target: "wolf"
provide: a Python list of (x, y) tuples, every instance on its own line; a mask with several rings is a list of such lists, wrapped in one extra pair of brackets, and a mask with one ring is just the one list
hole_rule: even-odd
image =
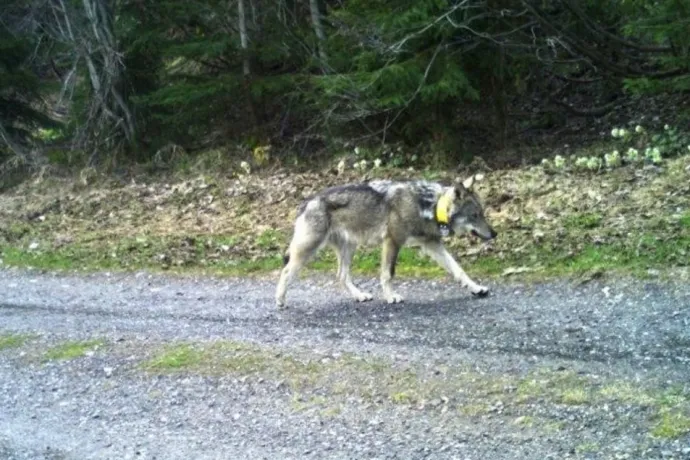
[(392, 285), (398, 254), (403, 245), (418, 246), (452, 275), (454, 279), (476, 296), (486, 296), (489, 292), (488, 288), (473, 281), (441, 243), (444, 236), (468, 232), (484, 240), (497, 238), (497, 233), (486, 220), (482, 203), (473, 188), (477, 176), (472, 176), (464, 181), (457, 180), (451, 185), (419, 180), (406, 181), (372, 180), (367, 182), (330, 187), (307, 199), (300, 205), (294, 225), (294, 233), (284, 258), (284, 265), (277, 285), (275, 297), (277, 308), (284, 308), (287, 288), (302, 267), (324, 246), (334, 248), (338, 263), (337, 278), (341, 286), (359, 303), (374, 299), (372, 295), (359, 289), (351, 279), (350, 268), (356, 248), (361, 245), (382, 245), (380, 283), (385, 301), (389, 303), (403, 302), (404, 298), (395, 292)]

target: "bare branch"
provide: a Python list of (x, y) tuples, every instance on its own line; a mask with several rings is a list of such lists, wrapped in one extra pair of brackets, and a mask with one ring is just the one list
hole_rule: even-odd
[(430, 71), (440, 51), (445, 47), (445, 43), (440, 43), (437, 47), (427, 65), (424, 73), (417, 87), (412, 95), (407, 100), (403, 106), (390, 121), (387, 120), (382, 131), (383, 135), (383, 139), (385, 142), (385, 132), (389, 129), (416, 98), (424, 86), (428, 77)]
[(326, 35), (325, 34), (321, 18), (321, 13), (319, 7), (319, 0), (310, 0), (310, 10), (313, 28), (318, 41), (318, 51), (320, 59), (322, 62), (322, 68), (325, 68), (328, 57), (325, 50)]
[(654, 79), (665, 79), (690, 74), (690, 68), (681, 68), (658, 72), (654, 72), (646, 71), (629, 67), (622, 67), (612, 62), (600, 53), (592, 48), (582, 43), (582, 41), (565, 32), (554, 25), (535, 7), (529, 4), (527, 0), (522, 0), (523, 5), (535, 16), (546, 30), (553, 35), (553, 39), (573, 47), (574, 51), (589, 59), (595, 64), (600, 66), (607, 71), (615, 75), (622, 77), (646, 77)]
[(469, 0), (462, 0), (436, 19), (425, 26), (421, 29), (407, 36), (389, 47), (390, 51), (394, 53), (400, 53), (407, 42), (412, 39), (421, 35), (442, 21), (448, 18), (453, 13), (461, 8), (468, 8)]
[(564, 108), (568, 112), (575, 115), (585, 117), (593, 117), (597, 118), (605, 115), (615, 108), (617, 104), (615, 101), (605, 105), (591, 109), (583, 110), (585, 109), (578, 109), (564, 102), (555, 99), (550, 101), (554, 104)]

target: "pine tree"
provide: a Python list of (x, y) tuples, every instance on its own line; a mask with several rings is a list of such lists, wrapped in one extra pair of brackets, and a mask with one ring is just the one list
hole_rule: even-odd
[(33, 47), (30, 38), (12, 33), (4, 24), (0, 23), (0, 164), (9, 157), (13, 157), (25, 163), (29, 162), (29, 150), (36, 131), (40, 128), (55, 128), (59, 125), (43, 112), (40, 91), (42, 83), (30, 65)]

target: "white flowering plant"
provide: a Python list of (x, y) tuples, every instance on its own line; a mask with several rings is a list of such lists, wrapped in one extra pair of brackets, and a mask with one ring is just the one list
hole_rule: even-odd
[(588, 158), (586, 157), (577, 157), (574, 164), (576, 168), (582, 170), (586, 170), (587, 168)]
[(651, 149), (658, 148), (661, 156), (667, 157), (684, 154), (690, 143), (690, 133), (679, 131), (677, 128), (666, 124), (663, 131), (653, 134), (650, 139)]
[(366, 171), (368, 165), (367, 161), (363, 159), (363, 160), (354, 163), (353, 168), (356, 170), (362, 171)]
[(641, 158), (638, 150), (632, 147), (631, 147), (626, 151), (625, 156), (625, 158), (626, 162), (631, 163), (637, 163)]
[(629, 164), (633, 165), (644, 162), (650, 164), (659, 165), (663, 163), (665, 157), (690, 152), (690, 133), (682, 133), (668, 124), (663, 127), (663, 131), (649, 130), (640, 124), (629, 128), (613, 128), (610, 133), (614, 140), (615, 148), (601, 157), (597, 156), (572, 157), (569, 160), (557, 154), (553, 159), (543, 159), (541, 165), (544, 170), (559, 172), (568, 170), (596, 172), (603, 169), (610, 170)]
[(587, 158), (586, 167), (588, 170), (593, 171), (597, 171), (601, 169), (602, 163), (602, 159), (599, 157), (594, 156)]
[(620, 154), (618, 150), (614, 150), (612, 153), (605, 154), (604, 159), (605, 166), (609, 169), (613, 169), (622, 165), (622, 159)]
[(627, 163), (634, 164), (640, 162), (645, 162), (658, 165), (662, 163), (664, 158), (685, 153), (685, 149), (690, 150), (690, 133), (680, 131), (672, 125), (665, 124), (662, 130), (649, 130), (638, 123), (631, 132), (623, 128), (615, 128), (611, 130), (611, 135), (625, 152), (619, 163), (613, 152), (605, 157), (606, 167), (611, 168)]
[(614, 128), (611, 132), (611, 136), (614, 138), (618, 138), (625, 139), (629, 138), (631, 134), (627, 129), (623, 128)]
[(650, 148), (648, 147), (645, 151), (645, 160), (654, 164), (658, 164), (662, 163), (663, 159), (662, 158), (660, 149), (657, 147)]
[(361, 162), (365, 161), (364, 165), (369, 168), (374, 169), (378, 169), (390, 167), (395, 168), (401, 168), (414, 163), (417, 159), (415, 155), (406, 154), (402, 146), (385, 145), (381, 147), (374, 147), (370, 148), (362, 146), (356, 146), (351, 149), (354, 154), (355, 160), (354, 169), (366, 169), (361, 166)]

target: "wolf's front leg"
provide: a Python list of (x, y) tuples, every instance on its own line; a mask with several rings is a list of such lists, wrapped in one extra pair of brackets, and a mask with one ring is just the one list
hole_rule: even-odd
[(478, 284), (471, 279), (452, 256), (440, 242), (431, 242), (424, 244), (423, 249), (433, 259), (443, 267), (453, 276), (456, 281), (460, 282), (463, 286), (467, 287), (472, 294), (478, 296), (486, 296), (489, 292), (489, 288)]
[(392, 238), (388, 237), (384, 239), (381, 258), (381, 283), (384, 299), (389, 303), (400, 303), (404, 301), (403, 297), (393, 291), (392, 282), (395, 272), (395, 267), (400, 247)]

